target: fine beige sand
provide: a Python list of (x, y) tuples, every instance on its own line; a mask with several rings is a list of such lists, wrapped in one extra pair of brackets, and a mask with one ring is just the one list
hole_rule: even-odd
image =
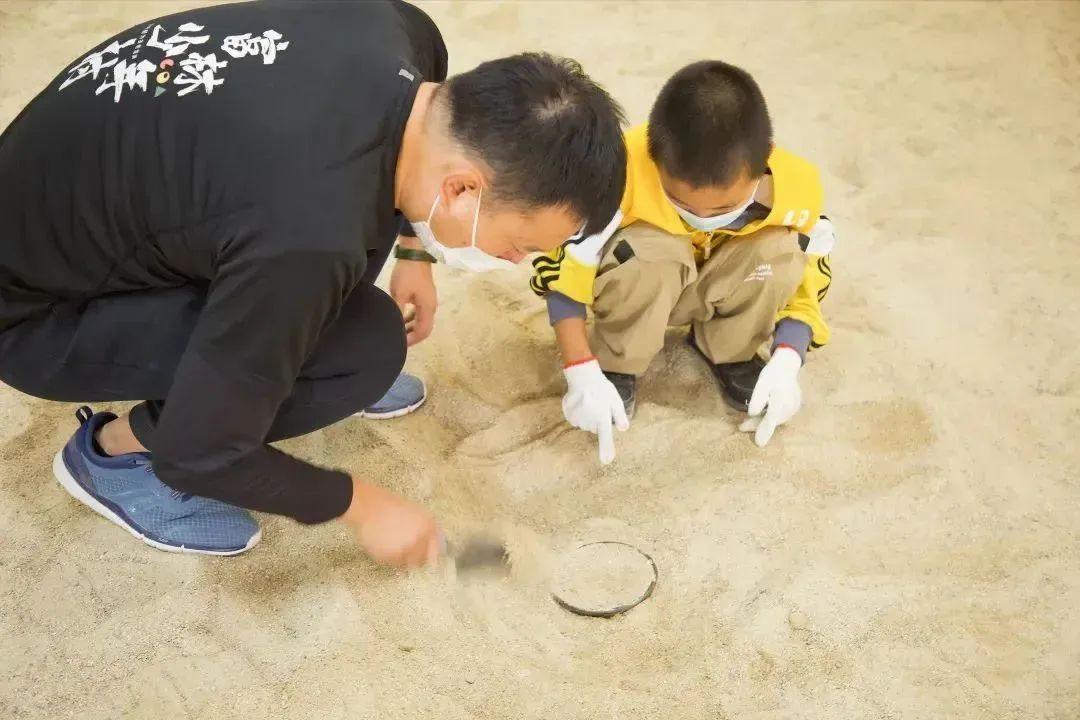
[[(428, 4), (447, 39), (455, 71), (516, 50), (539, 49), (575, 56), (641, 120), (664, 78), (689, 60), (720, 56), (754, 72), (770, 102), (780, 143), (819, 162), (840, 236), (827, 312), (835, 340), (804, 369), (805, 409), (762, 451), (740, 433), (703, 367), (676, 335), (640, 385), (639, 413), (630, 432), (619, 435), (617, 464), (600, 470), (593, 438), (566, 428), (559, 408), (563, 384), (542, 305), (526, 288), (526, 274), (470, 279), (439, 271), (442, 304), (435, 334), (408, 362), (431, 383), (431, 401), (416, 416), (380, 423), (353, 419), (284, 446), (308, 459), (360, 472), (435, 509), (453, 538), (487, 530), (506, 533), (515, 561), (511, 578), (466, 580), (439, 570), (409, 575), (373, 567), (335, 523), (313, 529), (265, 516), (263, 545), (237, 560), (200, 559), (152, 551), (69, 498), (50, 476), (50, 459), (74, 427), (73, 407), (34, 400), (0, 387), (0, 718), (623, 719), (1080, 718), (1080, 289), (1080, 4), (596, 2)], [(8, 2), (0, 3), (0, 125), (6, 124), (55, 73), (101, 39), (139, 21), (191, 5), (183, 2)], [(661, 576), (651, 599), (611, 621), (572, 616), (546, 594), (554, 553), (598, 538), (632, 542), (655, 558)]]
[(633, 608), (650, 595), (658, 578), (658, 571), (651, 559), (629, 543), (606, 541), (587, 542), (554, 558), (554, 571), (552, 583), (552, 595), (559, 604), (578, 614), (597, 617), (610, 617)]

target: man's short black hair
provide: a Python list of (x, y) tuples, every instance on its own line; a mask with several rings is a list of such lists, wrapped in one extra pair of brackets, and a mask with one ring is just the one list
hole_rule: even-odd
[(492, 191), (501, 201), (531, 209), (554, 206), (565, 207), (586, 222), (587, 235), (603, 230), (620, 205), (625, 183), (626, 153), (621, 126), (625, 122), (622, 109), (607, 92), (587, 76), (578, 62), (541, 53), (527, 53), (485, 62), (471, 71), (449, 78), (440, 92), (448, 110), (450, 135), (491, 168), (494, 174)]
[(765, 100), (759, 87), (750, 74), (740, 68), (721, 61), (701, 61), (682, 68), (664, 84), (651, 110), (648, 129), (648, 149), (653, 160), (671, 176), (697, 187), (727, 186), (746, 171), (753, 177), (764, 175), (772, 145), (772, 127)]

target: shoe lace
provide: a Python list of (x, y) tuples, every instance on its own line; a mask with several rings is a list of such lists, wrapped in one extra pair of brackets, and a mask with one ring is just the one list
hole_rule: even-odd
[(173, 499), (177, 499), (181, 502), (187, 502), (194, 497), (193, 493), (172, 489), (170, 494)]
[[(192, 493), (183, 491), (172, 488), (170, 490), (170, 495), (172, 499), (182, 502), (187, 502), (195, 495)], [(145, 462), (143, 465), (143, 471), (149, 474), (153, 474), (153, 468), (151, 462)]]

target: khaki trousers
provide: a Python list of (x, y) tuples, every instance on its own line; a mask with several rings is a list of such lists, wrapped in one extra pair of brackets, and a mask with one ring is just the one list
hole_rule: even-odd
[(603, 370), (641, 375), (663, 346), (666, 327), (692, 324), (698, 348), (715, 364), (748, 360), (773, 333), (777, 313), (787, 304), (801, 281), (806, 261), (795, 231), (771, 226), (749, 235), (729, 238), (714, 248), (701, 269), (696, 266), (692, 247), (686, 237), (674, 236), (640, 221), (615, 234), (605, 247), (594, 288), (595, 294), (592, 348)]

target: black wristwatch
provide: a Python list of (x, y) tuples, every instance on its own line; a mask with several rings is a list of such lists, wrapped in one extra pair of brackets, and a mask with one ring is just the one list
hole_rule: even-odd
[(395, 246), (394, 255), (396, 259), (436, 263), (436, 258), (424, 250), (405, 248), (399, 244)]

